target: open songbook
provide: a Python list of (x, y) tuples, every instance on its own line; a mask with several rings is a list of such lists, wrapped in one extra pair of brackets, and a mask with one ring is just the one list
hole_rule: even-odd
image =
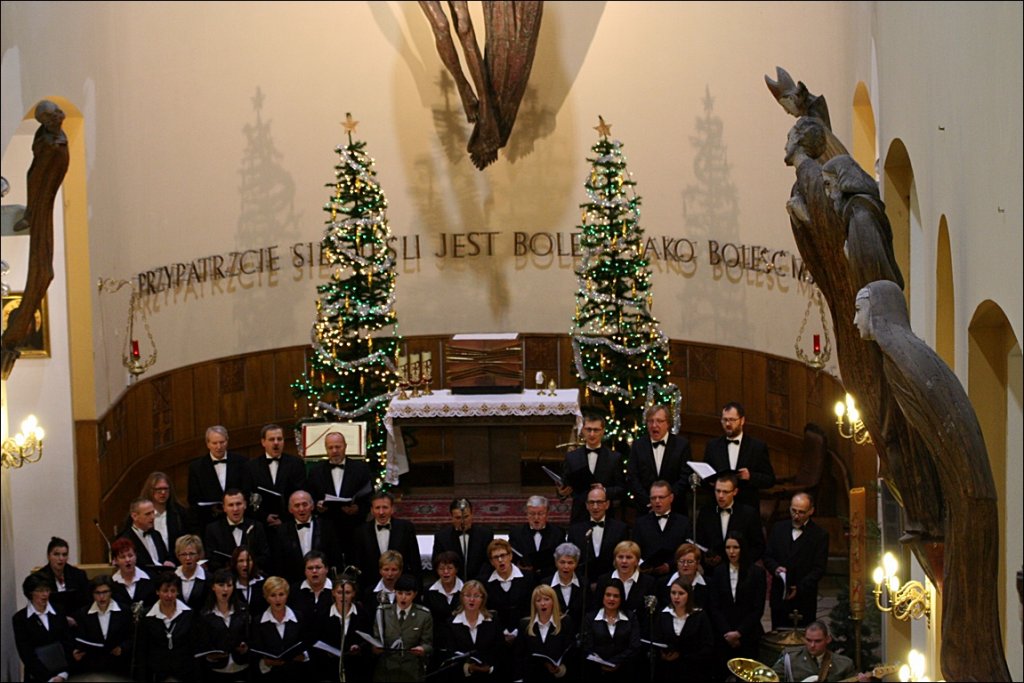
[(341, 497), (330, 494), (325, 494), (324, 502), (336, 502), (344, 504), (350, 504), (361, 498), (368, 496), (372, 491), (371, 483), (368, 483), (351, 497)]
[(277, 653), (265, 651), (250, 647), (250, 651), (269, 659), (278, 660), (283, 660), (300, 653), (304, 651), (305, 645), (305, 641), (300, 641), (282, 651)]

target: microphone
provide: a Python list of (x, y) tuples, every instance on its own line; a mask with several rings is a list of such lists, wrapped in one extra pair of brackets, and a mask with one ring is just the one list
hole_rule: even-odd
[(696, 473), (691, 473), (689, 480), (691, 486), (695, 491), (700, 485), (702, 480), (700, 476)]
[(585, 536), (588, 540), (592, 538), (593, 534), (593, 527), (591, 527), (585, 532)]
[(258, 512), (262, 502), (262, 495), (257, 492), (250, 493), (249, 504), (253, 511), (254, 512)]
[(390, 601), (387, 593), (385, 590), (381, 590), (378, 594), (378, 602), (381, 607), (386, 606), (390, 604)]
[(468, 507), (468, 501), (464, 498), (460, 498), (457, 503), (457, 506), (460, 511), (465, 511)]
[(655, 611), (657, 603), (657, 598), (652, 595), (646, 595), (644, 598), (644, 604), (647, 610), (652, 615)]
[(93, 523), (96, 528), (105, 542), (108, 550), (108, 561), (112, 566), (113, 562), (112, 547), (109, 538), (105, 534), (102, 529), (97, 518), (93, 518)]

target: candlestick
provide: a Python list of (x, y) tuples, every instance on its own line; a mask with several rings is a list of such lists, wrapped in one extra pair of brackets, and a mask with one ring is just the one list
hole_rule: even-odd
[(821, 349), (820, 334), (813, 334), (813, 351), (815, 355), (820, 354)]
[(133, 339), (131, 343), (132, 345), (131, 354), (133, 359), (140, 359), (140, 352), (139, 343), (137, 339)]

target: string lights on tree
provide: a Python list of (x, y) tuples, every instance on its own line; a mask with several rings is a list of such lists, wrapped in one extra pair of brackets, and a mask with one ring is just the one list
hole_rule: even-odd
[(387, 200), (376, 178), (373, 159), (365, 154), (365, 141), (352, 141), (357, 123), (348, 113), (344, 125), (349, 144), (335, 148), (340, 160), (336, 165), (331, 197), (323, 208), (330, 215), (321, 245), (322, 263), (334, 270), (327, 282), (317, 286), (316, 318), (311, 331), (311, 345), (303, 375), (291, 385), (297, 401), (304, 401), (313, 420), (350, 420), (367, 422), (366, 458), (379, 465), (378, 488), (398, 479), (388, 471), (386, 452), (386, 432), (383, 421), (389, 402), (396, 393), (400, 378), (395, 363), (400, 341), (394, 307), (396, 277), (394, 256), (387, 247), (391, 234), (386, 215)]
[(620, 141), (610, 139), (610, 126), (599, 116), (598, 141), (592, 148), (591, 169), (585, 185), (588, 201), (582, 205), (581, 245), (582, 257), (576, 269), (578, 284), (575, 313), (571, 330), (576, 375), (585, 387), (585, 404), (601, 404), (607, 412), (606, 439), (630, 442), (644, 429), (643, 410), (656, 402), (672, 405), (675, 432), (679, 425), (679, 389), (667, 381), (669, 358), (668, 340), (651, 311), (653, 302), (650, 266), (644, 251), (644, 233), (639, 223), (641, 198), (634, 191), (635, 182), (628, 170)]

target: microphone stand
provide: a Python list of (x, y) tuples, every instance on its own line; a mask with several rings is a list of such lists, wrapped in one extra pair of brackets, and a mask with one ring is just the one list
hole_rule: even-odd
[(105, 534), (102, 529), (97, 518), (93, 518), (93, 523), (102, 537), (106, 544), (108, 553), (108, 563), (113, 565), (112, 545), (109, 539)]
[(343, 587), (342, 592), (342, 610), (341, 619), (340, 640), (339, 651), (340, 649), (339, 664), (339, 679), (340, 683), (346, 683), (346, 678), (344, 662), (346, 633), (346, 622), (348, 618), (348, 613), (349, 607)]
[[(390, 604), (386, 593), (383, 589), (378, 596), (378, 602), (377, 617), (382, 648), (382, 657), (386, 659), (382, 660), (387, 663), (389, 655), (388, 651), (390, 650), (388, 639), (385, 630), (385, 611)], [(386, 664), (383, 670), (387, 671), (389, 670)]]
[[(654, 631), (654, 619), (657, 603), (657, 599), (654, 595), (649, 595), (644, 597), (645, 607), (647, 608), (649, 620), (649, 626), (648, 630), (649, 638), (653, 641), (655, 636)], [(654, 683), (655, 679), (656, 648), (652, 644), (649, 649), (649, 680)]]
[(698, 474), (692, 473), (690, 476), (689, 480), (692, 492), (691, 501), (691, 508), (692, 512), (691, 519), (691, 532), (696, 538), (697, 505), (697, 490), (702, 480)]
[[(462, 551), (462, 535), (465, 534), (465, 522), (464, 518), (467, 507), (465, 498), (460, 498), (458, 502), (458, 508), (461, 514), (458, 527), (459, 535), (459, 547)], [(465, 550), (463, 552), (463, 571), (464, 581), (470, 580), (468, 573), (468, 560), (470, 539), (467, 534)]]
[[(593, 535), (593, 526), (585, 532), (584, 566), (583, 564), (584, 582), (581, 598), (578, 634), (580, 653), (580, 671), (583, 671), (586, 663), (587, 650), (590, 642), (589, 633), (589, 626), (584, 623), (587, 611), (587, 603), (591, 597), (591, 592), (589, 578), (589, 566), (593, 549), (592, 539)], [(593, 519), (588, 516), (588, 524)]]
[(139, 677), (136, 675), (137, 661), (137, 654), (140, 646), (138, 638), (139, 629), (144, 603), (141, 601), (136, 601), (131, 603), (130, 609), (133, 622), (133, 644), (131, 662), (130, 666), (131, 678), (137, 681)]

